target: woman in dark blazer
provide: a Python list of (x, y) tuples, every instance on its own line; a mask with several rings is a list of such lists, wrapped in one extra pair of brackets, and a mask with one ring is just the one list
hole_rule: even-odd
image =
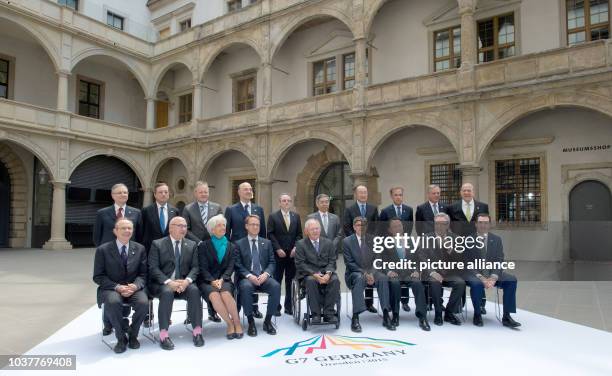
[(223, 215), (217, 215), (209, 219), (207, 226), (211, 238), (200, 243), (198, 250), (199, 265), (200, 269), (198, 286), (203, 297), (211, 302), (215, 310), (227, 324), (227, 339), (242, 338), (244, 333), (241, 325), (236, 303), (233, 296), (234, 286), (231, 280), (234, 269), (234, 262), (233, 255), (235, 246), (225, 237), (226, 221)]

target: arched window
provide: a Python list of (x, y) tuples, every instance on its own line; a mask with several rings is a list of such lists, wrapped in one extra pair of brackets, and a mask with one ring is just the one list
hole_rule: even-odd
[[(330, 196), (330, 212), (340, 216), (342, 216), (346, 207), (351, 205), (353, 201), (353, 180), (350, 174), (349, 164), (346, 162), (338, 162), (330, 165), (324, 170), (319, 178), (315, 187), (315, 197), (320, 194), (324, 193)], [(315, 204), (315, 211), (317, 210)]]

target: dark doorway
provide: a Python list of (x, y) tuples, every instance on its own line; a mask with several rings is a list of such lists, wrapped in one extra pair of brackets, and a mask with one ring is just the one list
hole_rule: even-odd
[[(330, 212), (336, 214), (342, 218), (345, 208), (353, 203), (353, 180), (350, 174), (350, 168), (348, 162), (338, 162), (330, 165), (323, 171), (315, 187), (314, 197), (320, 194), (326, 194), (330, 196)], [(314, 211), (317, 211), (316, 205), (314, 205)]]
[(612, 261), (612, 195), (607, 186), (598, 181), (589, 180), (578, 184), (571, 190), (569, 199), (570, 209), (569, 213), (570, 225), (570, 257), (574, 260), (597, 261)]
[(36, 248), (41, 248), (50, 237), (51, 231), (51, 216), (53, 192), (53, 187), (50, 181), (50, 176), (40, 160), (35, 157), (34, 162), (33, 188), (32, 231), (31, 247)]
[(10, 215), (10, 189), (11, 185), (9, 172), (5, 165), (0, 161), (0, 247), (9, 247), (9, 241)]

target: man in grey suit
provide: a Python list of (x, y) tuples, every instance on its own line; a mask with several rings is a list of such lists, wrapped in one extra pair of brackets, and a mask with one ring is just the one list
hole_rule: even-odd
[(329, 212), (330, 198), (327, 194), (319, 194), (316, 198), (316, 204), (318, 211), (308, 215), (307, 219), (313, 218), (317, 220), (321, 227), (321, 236), (327, 238), (333, 242), (334, 249), (340, 252), (342, 237), (342, 226), (338, 216)]
[(366, 286), (375, 286), (378, 292), (378, 296), (383, 312), (383, 326), (390, 330), (397, 330), (389, 315), (390, 308), (389, 285), (389, 278), (379, 270), (374, 269), (374, 261), (377, 257), (373, 251), (373, 239), (372, 235), (366, 233), (365, 229), (367, 225), (365, 218), (359, 216), (354, 218), (353, 223), (354, 233), (343, 240), (343, 251), (346, 268), (345, 275), (345, 281), (352, 294), (353, 314), (351, 324), (351, 330), (355, 332), (361, 332), (362, 330), (359, 321), (359, 314), (366, 311), (365, 294), (364, 296)]
[[(194, 190), (194, 195), (195, 201), (185, 206), (182, 215), (186, 222), (188, 231), (186, 237), (199, 245), (200, 242), (210, 239), (210, 235), (206, 227), (208, 219), (223, 213), (221, 206), (217, 203), (209, 201), (209, 187), (207, 182), (201, 181), (197, 181)], [(216, 313), (211, 303), (206, 298), (209, 316), (209, 320), (216, 322), (222, 322)]]
[(340, 291), (340, 282), (336, 273), (336, 252), (331, 241), (320, 236), (321, 228), (318, 222), (314, 219), (308, 219), (305, 224), (305, 233), (307, 237), (297, 242), (296, 247), (296, 258), (295, 258), (297, 278), (304, 279), (310, 307), (312, 314), (312, 324), (321, 324), (321, 315), (323, 314), (325, 321), (329, 323), (337, 323), (337, 318), (335, 314), (334, 306), (339, 297)]
[(194, 194), (195, 201), (185, 206), (182, 215), (185, 219), (188, 227), (187, 238), (198, 243), (211, 238), (206, 228), (206, 224), (209, 218), (223, 213), (221, 206), (217, 203), (209, 201), (209, 187), (207, 183), (199, 180), (195, 185)]
[(193, 282), (197, 280), (199, 269), (199, 262), (196, 243), (185, 238), (187, 227), (185, 219), (181, 217), (174, 217), (169, 224), (169, 236), (153, 241), (149, 254), (149, 274), (150, 280), (149, 284), (151, 294), (159, 298), (158, 312), (160, 333), (160, 343), (163, 350), (171, 350), (175, 347), (169, 336), (168, 332), (174, 299), (182, 299), (187, 300), (187, 311), (193, 330), (193, 342), (196, 347), (200, 347), (204, 345), (202, 334), (202, 308), (199, 289)]

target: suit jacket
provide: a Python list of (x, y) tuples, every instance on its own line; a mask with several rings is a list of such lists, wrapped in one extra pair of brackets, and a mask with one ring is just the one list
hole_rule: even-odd
[(212, 240), (209, 239), (199, 244), (198, 249), (198, 255), (200, 271), (199, 276), (199, 283), (207, 283), (209, 284), (213, 281), (219, 279), (223, 279), (224, 281), (231, 282), (231, 278), (234, 271), (234, 260), (235, 246), (232, 242), (228, 242), (226, 252), (220, 264)]
[[(405, 259), (412, 261), (416, 264), (414, 269), (397, 269), (385, 268), (381, 271), (385, 274), (391, 271), (397, 273), (402, 281), (406, 281), (410, 279), (410, 275), (415, 271), (419, 272), (419, 264), (422, 259), (421, 255), (422, 255), (421, 251), (417, 251), (413, 253), (408, 249), (404, 249)], [(387, 262), (394, 263), (401, 261), (396, 247), (394, 246), (389, 248), (385, 248), (381, 254), (381, 256), (383, 263)]]
[(116, 244), (116, 238), (97, 247), (95, 254), (94, 262), (93, 281), (98, 285), (97, 294), (97, 303), (100, 307), (102, 303), (102, 291), (106, 290), (113, 291), (117, 285), (123, 285), (131, 283), (135, 284), (140, 289), (146, 288), (147, 270), (147, 258), (144, 246), (133, 241), (129, 242), (127, 251), (128, 257), (127, 268), (124, 266), (120, 256), (120, 251)]
[[(417, 235), (419, 236), (433, 232), (434, 232), (434, 213), (428, 200), (426, 202), (418, 206), (416, 211), (415, 220), (415, 224)], [(447, 213), (448, 207), (442, 203), (438, 201), (438, 211), (441, 213)]]
[[(186, 220), (188, 228), (187, 238), (196, 242), (197, 243), (204, 240), (210, 239), (210, 235), (206, 227), (206, 225), (202, 220), (199, 207), (199, 203), (197, 201), (187, 204), (183, 210), (182, 215)], [(214, 202), (208, 201), (208, 213), (207, 218), (210, 218), (216, 215), (223, 213), (221, 206)]]
[(339, 217), (337, 215), (328, 212), (328, 232), (325, 231), (320, 213), (318, 211), (308, 215), (307, 219), (313, 218), (319, 221), (321, 228), (321, 236), (326, 238), (332, 241), (334, 246), (334, 250), (338, 250), (341, 245), (342, 235), (342, 228)]
[[(401, 204), (402, 210), (400, 219), (402, 222), (405, 233), (411, 234), (412, 232), (414, 222), (413, 217), (413, 210), (409, 205)], [(381, 229), (380, 234), (386, 234), (386, 228), (388, 228), (388, 221), (392, 218), (397, 217), (395, 206), (396, 205), (392, 204), (383, 209), (380, 214), (379, 220), (381, 221)]]
[(322, 237), (319, 238), (319, 252), (318, 255), (310, 239), (307, 237), (296, 243), (296, 257), (295, 255), (296, 273), (297, 277), (301, 279), (305, 277), (319, 272), (324, 273), (330, 272), (334, 273), (336, 270), (336, 252), (333, 247), (333, 243), (329, 239)]
[[(442, 247), (437, 240), (429, 239), (429, 244), (426, 243), (424, 238), (420, 249), (417, 250), (421, 259), (425, 260), (451, 262), (465, 262), (465, 258), (464, 253), (457, 253), (454, 248), (449, 250), (443, 247), (445, 241), (444, 237), (449, 236), (453, 238), (457, 236), (457, 235), (449, 231), (442, 239)], [(426, 269), (421, 271), (425, 280), (429, 276), (431, 272), (436, 272), (445, 277), (456, 275), (462, 275), (464, 270), (446, 269)], [(436, 233), (429, 233), (424, 236), (435, 237)]]
[[(166, 280), (171, 278), (175, 270), (175, 264), (174, 245), (170, 237), (166, 237), (153, 241), (150, 249), (148, 262), (149, 266), (149, 279), (150, 291), (152, 295), (157, 295), (159, 288), (163, 285)], [(180, 260), (180, 274), (173, 279), (183, 279), (190, 278), (194, 283), (197, 279), (199, 271), (199, 261), (197, 255), (197, 243), (185, 238), (181, 241), (180, 252), (181, 253)]]
[[(484, 259), (489, 262), (499, 262), (504, 261), (504, 256), (502, 239), (497, 235), (490, 232), (488, 234), (485, 248), (481, 247), (475, 246), (466, 251), (466, 261), (474, 261), (477, 259)], [(478, 269), (474, 270), (466, 270), (474, 275), (479, 273), (486, 277), (489, 277), (494, 274), (501, 278), (502, 274), (502, 269)]]
[[(234, 242), (242, 238), (247, 236), (247, 233), (244, 220), (248, 214), (244, 209), (241, 202), (235, 204), (226, 208), (225, 213), (225, 217), (227, 221), (226, 230), (226, 235), (230, 241)], [(251, 214), (260, 216), (260, 229), (259, 236), (263, 238), (267, 237), (265, 217), (263, 208), (257, 204), (251, 203)]]
[(448, 209), (447, 213), (451, 220), (451, 230), (458, 235), (462, 235), (462, 236), (474, 234), (476, 232), (475, 225), (478, 213), (489, 213), (488, 204), (474, 200), (474, 211), (471, 216), (471, 220), (468, 222), (462, 207), (462, 200), (459, 200), (451, 205)]
[(143, 208), (141, 212), (142, 218), (142, 231), (143, 229), (142, 243), (147, 251), (149, 251), (153, 241), (169, 235), (169, 225), (171, 219), (179, 215), (178, 209), (168, 203), (164, 214), (167, 216), (167, 224), (165, 229), (162, 233), (159, 218), (159, 211), (156, 203)]
[[(356, 201), (354, 204), (346, 208), (344, 214), (343, 220), (344, 234), (345, 236), (349, 236), (354, 233), (353, 224), (353, 219), (361, 215), (360, 209)], [(370, 203), (366, 203), (366, 218), (368, 222), (367, 233), (373, 233), (377, 230), (376, 227), (376, 223), (379, 219), (378, 208)]]
[[(251, 245), (247, 236), (235, 242), (234, 257), (234, 262), (236, 274), (236, 278), (238, 282), (249, 274), (253, 274), (252, 261)], [(271, 278), (274, 274), (276, 263), (274, 256), (275, 253), (270, 240), (258, 237), (259, 262), (260, 262), (262, 273), (267, 273)]]
[(343, 253), (346, 267), (345, 274), (345, 280), (348, 284), (350, 274), (354, 272), (363, 273), (374, 273), (376, 270), (373, 264), (378, 257), (373, 251), (373, 237), (366, 233), (364, 240), (366, 245), (365, 254), (362, 254), (356, 234), (352, 234), (352, 235), (343, 239)]
[(292, 250), (298, 240), (302, 239), (302, 226), (299, 214), (289, 211), (290, 223), (289, 229), (287, 229), (285, 223), (281, 210), (278, 210), (270, 215), (268, 219), (268, 237), (272, 243), (272, 247), (276, 250), (281, 249), (287, 252)]
[[(99, 246), (107, 242), (116, 240), (113, 230), (117, 219), (114, 205), (97, 210), (93, 234), (93, 241), (96, 246)], [(133, 222), (134, 227), (133, 234), (131, 239), (140, 243), (142, 240), (142, 219), (140, 210), (126, 205), (124, 214), (124, 218), (129, 219)]]

